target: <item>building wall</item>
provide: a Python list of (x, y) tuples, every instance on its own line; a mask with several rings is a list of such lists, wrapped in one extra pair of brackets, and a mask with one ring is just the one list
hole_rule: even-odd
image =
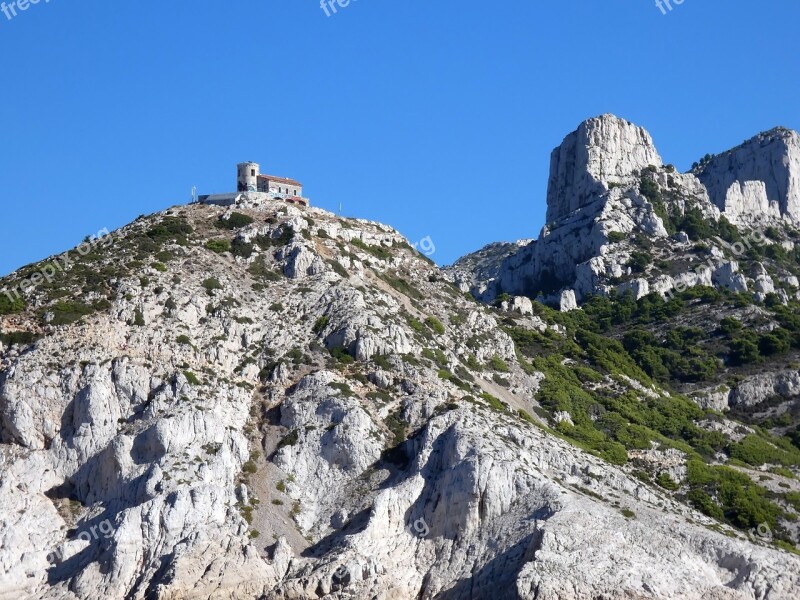
[(271, 180), (259, 179), (259, 191), (274, 193), (289, 197), (302, 197), (302, 187)]

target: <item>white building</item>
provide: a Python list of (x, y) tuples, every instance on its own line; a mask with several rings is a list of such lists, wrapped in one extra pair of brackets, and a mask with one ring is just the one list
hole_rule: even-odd
[(237, 192), (199, 196), (198, 201), (205, 204), (212, 204), (226, 206), (236, 205), (251, 206), (257, 206), (267, 200), (281, 200), (293, 204), (304, 206), (310, 206), (310, 200), (303, 196), (303, 185), (296, 180), (268, 175), (261, 175), (259, 164), (252, 162), (245, 162), (237, 165)]
[(258, 163), (250, 162), (244, 162), (237, 165), (237, 192), (257, 192), (266, 193), (289, 202), (308, 206), (309, 200), (302, 195), (303, 188), (301, 183), (292, 179), (260, 174), (260, 167)]

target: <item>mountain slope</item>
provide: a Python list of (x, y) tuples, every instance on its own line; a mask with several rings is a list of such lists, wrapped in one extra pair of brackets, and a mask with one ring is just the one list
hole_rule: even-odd
[[(793, 534), (786, 525), (799, 508), (763, 487), (771, 483), (797, 491), (796, 480), (777, 472), (759, 484), (701, 452), (715, 430), (714, 444), (735, 444), (736, 424), (687, 400), (638, 367), (609, 331), (600, 331), (589, 311), (562, 314), (522, 299), (489, 308), (464, 295), (390, 227), (270, 201), (256, 208), (178, 207), (134, 222), (83, 253), (72, 251), (72, 264), (1, 307), (0, 357), (0, 566), (0, 598), (639, 598), (793, 598), (800, 590), (800, 559), (787, 551)], [(39, 263), (3, 279), (9, 290), (45, 268)]]

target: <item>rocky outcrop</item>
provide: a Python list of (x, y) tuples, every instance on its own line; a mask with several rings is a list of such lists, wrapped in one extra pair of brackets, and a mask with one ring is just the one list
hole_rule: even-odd
[(739, 383), (730, 393), (728, 401), (730, 406), (737, 407), (752, 407), (776, 397), (795, 398), (800, 395), (800, 373), (795, 371), (763, 373), (755, 375)]
[[(800, 220), (800, 135), (782, 128), (767, 132), (724, 154), (707, 158), (690, 173), (680, 174), (670, 165), (664, 165), (647, 131), (610, 114), (585, 121), (552, 152), (547, 198), (547, 223), (537, 240), (514, 247), (506, 244), (502, 252), (482, 253), (480, 262), (473, 254), (461, 259), (448, 272), (463, 289), (469, 289), (478, 300), (489, 302), (502, 293), (530, 296), (558, 307), (563, 290), (574, 290), (578, 304), (589, 295), (632, 292), (637, 299), (652, 291), (665, 295), (694, 286), (715, 286), (739, 293), (752, 293), (757, 302), (774, 293), (785, 303), (789, 292), (776, 287), (770, 276), (762, 270), (739, 272), (736, 259), (753, 246), (768, 243), (760, 229), (739, 246), (723, 243), (717, 237), (708, 240), (711, 263), (705, 266), (697, 265), (688, 233), (668, 229), (688, 216), (715, 224), (727, 221), (745, 228)], [(635, 252), (642, 252), (642, 240), (659, 243), (660, 264), (650, 266), (644, 276), (629, 264)], [(793, 251), (793, 242), (781, 242), (786, 251)], [(667, 260), (686, 269), (665, 266)]]
[(791, 221), (800, 221), (800, 134), (780, 127), (761, 134), (733, 149), (712, 157), (695, 170), (696, 174), (707, 189), (714, 204), (734, 223), (750, 226), (755, 222), (768, 222), (785, 218)]
[(514, 243), (492, 243), (477, 251), (461, 258), (448, 268), (448, 275), (462, 292), (470, 292), (477, 298), (482, 298), (488, 295), (492, 297), (496, 296), (495, 289), (504, 260), (508, 257), (516, 254), (523, 248), (531, 244), (532, 240), (521, 240)]
[(547, 197), (547, 223), (553, 223), (594, 202), (609, 189), (609, 184), (622, 184), (631, 182), (631, 178), (650, 165), (660, 167), (662, 160), (655, 148), (650, 134), (642, 128), (609, 114), (582, 122), (577, 130), (566, 137), (560, 146), (552, 152)]

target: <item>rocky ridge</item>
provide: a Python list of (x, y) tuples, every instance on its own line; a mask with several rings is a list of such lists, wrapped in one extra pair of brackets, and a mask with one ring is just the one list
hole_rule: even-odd
[(796, 224), (800, 218), (800, 134), (783, 128), (777, 128), (761, 134), (733, 149), (719, 155), (707, 157), (692, 169), (708, 191), (711, 200), (732, 223), (745, 226), (762, 225), (784, 221)]
[[(773, 287), (771, 279), (742, 273), (730, 247), (716, 239), (703, 239), (708, 246), (707, 256), (715, 260), (711, 268), (696, 270), (705, 263), (688, 251), (689, 236), (677, 227), (693, 216), (714, 223), (733, 224), (746, 232), (754, 232), (754, 243), (772, 245), (776, 241), (762, 237), (763, 228), (776, 225), (787, 233), (781, 245), (793, 251), (793, 239), (800, 217), (797, 207), (800, 202), (800, 137), (797, 133), (780, 128), (761, 134), (737, 148), (717, 156), (707, 155), (690, 173), (682, 174), (663, 162), (647, 131), (610, 114), (585, 121), (553, 151), (547, 197), (547, 224), (536, 241), (520, 244), (520, 249), (491, 265), (483, 264), (480, 276), (470, 270), (471, 254), (447, 269), (455, 283), (481, 300), (490, 302), (501, 294), (527, 295), (558, 306), (563, 294), (573, 291), (578, 301), (590, 295), (634, 289), (640, 297), (654, 290), (663, 294), (677, 288), (710, 285), (741, 290)], [(629, 243), (639, 234), (658, 246), (658, 255), (675, 263), (687, 262), (685, 272), (649, 268), (646, 279), (628, 266), (636, 244)], [(779, 277), (793, 283), (797, 275), (784, 269)]]

